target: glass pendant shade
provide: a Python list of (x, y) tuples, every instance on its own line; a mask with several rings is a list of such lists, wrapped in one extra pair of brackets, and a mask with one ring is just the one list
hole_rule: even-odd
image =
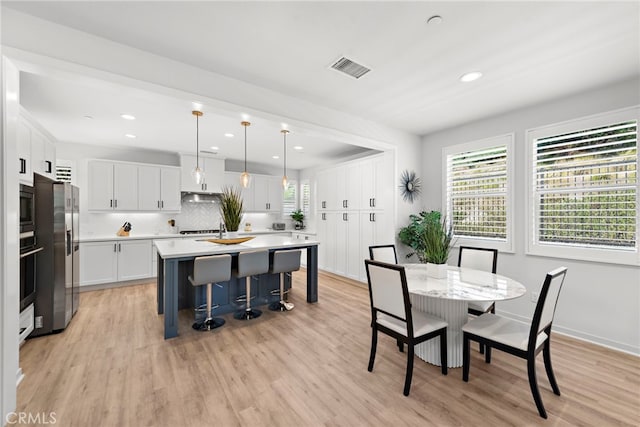
[(288, 183), (288, 179), (286, 175), (284, 175), (282, 179), (282, 183), (283, 189), (285, 189), (286, 191)]
[(248, 188), (250, 184), (250, 179), (251, 177), (249, 173), (245, 171), (241, 174), (240, 178), (240, 182), (243, 188)]
[(250, 126), (250, 122), (246, 121), (242, 121), (241, 124), (244, 128), (244, 170), (240, 177), (240, 183), (243, 188), (248, 188), (250, 185), (250, 181), (251, 177), (247, 170), (247, 127)]
[(205, 175), (204, 170), (203, 170), (197, 166), (196, 166), (194, 170), (191, 173), (192, 176), (197, 185), (203, 184)]

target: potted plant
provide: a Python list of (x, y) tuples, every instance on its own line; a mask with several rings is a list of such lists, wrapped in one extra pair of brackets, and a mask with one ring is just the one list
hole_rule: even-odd
[(400, 241), (411, 248), (412, 252), (408, 253), (405, 257), (409, 258), (415, 255), (422, 264), (427, 262), (424, 258), (425, 250), (423, 236), (426, 226), (431, 223), (440, 224), (441, 216), (440, 212), (436, 211), (431, 211), (429, 212), (423, 211), (418, 214), (409, 215), (410, 221), (409, 225), (401, 229), (398, 236)]
[(244, 212), (243, 207), (243, 200), (240, 191), (234, 187), (230, 186), (224, 186), (222, 189), (222, 193), (220, 199), (220, 210), (222, 219), (224, 222), (227, 232), (237, 232)]
[(447, 278), (447, 263), (452, 245), (453, 237), (453, 230), (444, 218), (441, 222), (431, 221), (427, 222), (421, 236), (422, 244), (424, 248), (423, 257), (427, 264), (427, 275), (436, 278)]
[(299, 209), (297, 209), (290, 214), (291, 217), (294, 221), (294, 226), (296, 230), (299, 230), (304, 228), (304, 226), (303, 222), (304, 216), (303, 212)]

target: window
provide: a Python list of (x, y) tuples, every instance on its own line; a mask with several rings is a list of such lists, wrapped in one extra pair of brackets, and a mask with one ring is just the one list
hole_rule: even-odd
[(289, 217), (291, 213), (297, 209), (296, 197), (296, 193), (297, 185), (296, 181), (288, 181), (287, 186), (283, 193), (283, 217)]
[(472, 244), (495, 248), (505, 251), (513, 251), (511, 225), (512, 206), (511, 195), (512, 180), (511, 175), (511, 158), (513, 150), (513, 134), (446, 147), (443, 152), (446, 188), (444, 204), (446, 217), (452, 222), (454, 235), (458, 240), (458, 244)]
[(308, 218), (311, 212), (310, 211), (311, 189), (309, 181), (302, 181), (301, 188), (301, 201), (302, 211), (305, 217)]
[(637, 201), (638, 187), (637, 171), (638, 163), (637, 136), (638, 109), (632, 109), (528, 131), (530, 147), (531, 212), (533, 217), (529, 247), (530, 253), (581, 259), (622, 263), (638, 263), (638, 205)]

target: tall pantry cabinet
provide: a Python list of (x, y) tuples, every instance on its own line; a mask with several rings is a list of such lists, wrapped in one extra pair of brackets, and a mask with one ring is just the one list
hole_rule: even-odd
[(319, 267), (324, 270), (360, 281), (366, 281), (366, 276), (363, 259), (368, 258), (368, 246), (376, 244), (394, 243), (393, 210), (393, 190), (394, 186), (393, 159), (391, 152), (341, 164), (337, 166), (319, 171), (316, 176), (317, 182), (317, 227), (318, 239), (321, 243), (319, 247)]

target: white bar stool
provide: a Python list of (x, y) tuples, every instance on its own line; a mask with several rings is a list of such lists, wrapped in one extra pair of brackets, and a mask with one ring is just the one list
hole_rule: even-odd
[(238, 265), (235, 273), (238, 278), (245, 277), (246, 295), (237, 299), (236, 302), (241, 302), (246, 301), (246, 308), (243, 310), (239, 310), (234, 313), (234, 318), (241, 320), (247, 320), (259, 317), (263, 313), (259, 310), (251, 308), (251, 283), (250, 278), (257, 279), (256, 275), (267, 273), (269, 270), (269, 252), (265, 250), (242, 252), (238, 254)]
[(230, 281), (231, 273), (231, 255), (226, 254), (224, 255), (216, 255), (212, 256), (196, 257), (194, 261), (194, 266), (193, 275), (188, 277), (188, 279), (194, 287), (206, 285), (206, 319), (201, 323), (195, 322), (192, 327), (197, 330), (209, 330), (217, 328), (225, 324), (225, 320), (221, 318), (214, 318), (212, 315), (212, 310), (219, 307), (219, 305), (212, 306), (213, 301), (212, 292), (212, 283), (225, 282)]
[(301, 250), (283, 250), (275, 251), (273, 255), (273, 261), (269, 273), (274, 274), (280, 274), (280, 285), (279, 290), (272, 291), (272, 295), (280, 295), (280, 301), (271, 303), (268, 308), (273, 311), (284, 311), (293, 309), (294, 305), (291, 303), (285, 302), (284, 297), (286, 292), (284, 291), (285, 275), (291, 276), (293, 271), (298, 271), (300, 268), (300, 262)]

